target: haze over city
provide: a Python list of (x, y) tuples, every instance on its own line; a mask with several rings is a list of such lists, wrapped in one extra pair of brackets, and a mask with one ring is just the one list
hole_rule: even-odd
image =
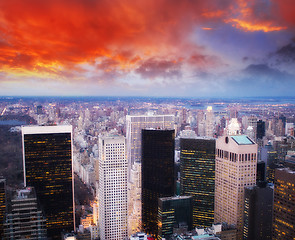
[(146, 0), (137, 2), (125, 0), (102, 1), (84, 0), (45, 1), (30, 0), (26, 1), (16, 0), (4, 1), (0, 2), (0, 95), (76, 96), (98, 95), (109, 96), (175, 96), (208, 97), (281, 96), (294, 96), (294, 61), (295, 45), (294, 40), (295, 12), (295, 2), (290, 0), (255, 0), (197, 1)]

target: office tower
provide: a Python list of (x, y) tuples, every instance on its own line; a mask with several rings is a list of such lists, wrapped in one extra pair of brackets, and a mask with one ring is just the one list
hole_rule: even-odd
[(158, 212), (158, 198), (173, 196), (175, 188), (174, 177), (174, 143), (175, 135), (174, 130), (150, 130), (144, 129), (142, 132), (142, 227), (145, 232), (154, 236), (157, 236), (158, 232), (157, 218)]
[(263, 181), (261, 182), (265, 181), (265, 173), (266, 171), (265, 162), (261, 161), (258, 161), (257, 164), (257, 169), (256, 180), (257, 182), (259, 181)]
[(273, 231), (272, 240), (285, 240), (294, 239), (295, 233), (295, 186), (295, 172), (287, 168), (283, 169), (276, 169), (275, 172), (274, 195), (273, 221)]
[(205, 119), (205, 115), (203, 111), (201, 110), (200, 109), (197, 113), (197, 132), (198, 136), (204, 136), (206, 135), (205, 122), (206, 124)]
[(214, 202), (215, 180), (215, 139), (209, 138), (202, 138), (184, 138), (180, 139), (180, 181), (181, 195), (189, 195), (193, 196), (193, 226), (210, 227), (214, 221)]
[(40, 202), (45, 214), (48, 238), (56, 239), (60, 239), (62, 231), (70, 232), (75, 229), (74, 195), (74, 191), (72, 163), (72, 126), (68, 125), (62, 126), (26, 126), (22, 127), (23, 156), (24, 172), (24, 182), (25, 186), (34, 186), (37, 197)]
[(4, 235), (3, 239), (36, 239), (45, 240), (47, 239), (46, 228), (46, 221), (43, 214), (38, 205), (36, 195), (33, 187), (29, 187), (16, 191), (13, 196), (10, 203), (8, 205), (8, 210), (6, 215), (6, 219), (4, 225)]
[(174, 197), (159, 198), (158, 205), (158, 227), (159, 225), (158, 234), (158, 240), (163, 238), (168, 239), (173, 233), (173, 228), (180, 228), (181, 226), (185, 226), (186, 230), (191, 230), (193, 225), (192, 224), (192, 196), (177, 196)]
[(258, 182), (257, 186), (249, 187), (245, 187), (245, 193), (244, 214), (244, 218), (243, 239), (248, 240), (271, 240), (272, 222), (273, 198), (273, 185), (266, 182)]
[(127, 145), (127, 149), (128, 165), (132, 166), (134, 162), (141, 162), (141, 133), (142, 129), (149, 128), (162, 129), (166, 129), (170, 130), (174, 129), (174, 115), (144, 115), (134, 116), (126, 115), (126, 131)]
[(205, 124), (206, 128), (205, 129), (206, 133), (205, 133), (207, 137), (213, 137), (214, 135), (214, 124), (215, 126), (214, 112), (212, 110), (212, 106), (208, 106), (207, 108), (206, 115), (206, 119)]
[(262, 139), (265, 135), (265, 122), (261, 120), (260, 119), (257, 123), (257, 139)]
[(0, 177), (0, 239), (2, 238), (3, 234), (3, 223), (5, 214), (6, 206), (6, 183), (5, 179), (1, 179)]
[(99, 225), (100, 239), (111, 240), (123, 239), (127, 237), (127, 170), (126, 147), (126, 141), (124, 137), (120, 136), (104, 137), (99, 138), (99, 211)]
[(254, 135), (254, 139), (252, 140), (256, 140), (257, 136), (257, 117), (254, 115), (252, 115), (248, 117), (248, 128), (249, 126), (253, 127)]
[(139, 231), (141, 227), (141, 143), (142, 139), (141, 132), (143, 128), (149, 128), (174, 129), (174, 115), (148, 115), (130, 116), (126, 115), (126, 139), (128, 166), (128, 235), (131, 235)]
[(236, 225), (238, 232), (238, 239), (242, 239), (243, 221), (244, 199), (244, 186), (254, 186), (256, 182), (257, 149), (257, 146), (251, 139), (244, 135), (237, 135), (235, 136), (224, 136), (217, 139), (216, 144), (215, 182), (215, 203), (214, 222), (225, 222)]

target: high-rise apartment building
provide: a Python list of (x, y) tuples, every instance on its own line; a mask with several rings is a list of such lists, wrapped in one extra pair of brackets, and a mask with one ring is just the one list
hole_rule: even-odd
[(214, 221), (214, 203), (215, 181), (215, 139), (211, 138), (200, 137), (198, 138), (180, 138), (180, 183), (181, 195), (189, 195), (193, 196), (193, 226), (210, 227)]
[(3, 236), (3, 223), (5, 214), (6, 206), (6, 183), (5, 179), (0, 179), (0, 240)]
[(141, 226), (141, 145), (142, 141), (141, 130), (147, 128), (174, 129), (175, 116), (171, 115), (127, 115), (126, 118), (126, 139), (128, 166), (128, 236), (140, 231)]
[(273, 231), (272, 240), (285, 240), (294, 239), (295, 235), (295, 171), (294, 171), (287, 168), (283, 169), (276, 169), (275, 172), (274, 195), (273, 218)]
[(142, 227), (145, 232), (154, 236), (157, 236), (158, 232), (158, 223), (157, 219), (158, 213), (158, 198), (165, 197), (173, 196), (175, 191), (174, 170), (174, 149), (175, 135), (174, 130), (158, 130), (144, 129), (142, 132)]
[(174, 197), (159, 198), (158, 207), (158, 240), (163, 238), (168, 239), (173, 234), (173, 230), (175, 227), (178, 228), (185, 227), (186, 231), (191, 230), (193, 225), (192, 212), (192, 196), (178, 196)]
[(273, 184), (267, 184), (267, 182), (258, 182), (256, 186), (249, 187), (245, 187), (245, 193), (244, 216), (243, 239), (248, 240), (272, 240), (272, 221), (273, 199)]
[(24, 176), (24, 180), (25, 186), (34, 186), (37, 196), (45, 213), (48, 238), (55, 239), (60, 239), (62, 231), (70, 232), (75, 229), (74, 194), (73, 182), (72, 153), (72, 126), (68, 125), (62, 126), (26, 126), (22, 127), (23, 156)]
[(16, 191), (8, 205), (8, 210), (5, 221), (4, 226), (4, 237), (0, 239), (30, 239), (47, 240), (46, 221), (38, 203), (36, 195), (33, 187), (27, 187), (27, 188)]
[(257, 152), (257, 145), (248, 137), (244, 135), (234, 135), (230, 136), (223, 136), (217, 139), (216, 144), (215, 182), (215, 195), (214, 222), (225, 222), (236, 225), (238, 232), (238, 239), (242, 239), (244, 202), (244, 187), (254, 186), (256, 182)]
[(99, 211), (99, 225), (100, 239), (109, 240), (125, 239), (127, 236), (127, 170), (126, 147), (126, 142), (125, 137), (119, 136), (107, 137), (103, 137), (99, 138)]

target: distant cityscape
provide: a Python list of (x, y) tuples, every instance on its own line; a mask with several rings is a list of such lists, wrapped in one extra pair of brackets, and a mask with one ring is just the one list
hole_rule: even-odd
[(214, 239), (229, 240), (286, 240), (295, 239), (295, 98), (290, 97), (223, 99), (211, 98), (101, 97), (3, 97), (0, 103), (0, 239), (43, 239), (140, 240), (156, 239), (167, 240)]

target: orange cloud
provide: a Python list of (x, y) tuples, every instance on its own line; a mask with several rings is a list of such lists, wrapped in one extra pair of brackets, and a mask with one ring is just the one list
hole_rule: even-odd
[(100, 58), (108, 58), (118, 62), (117, 69), (136, 69), (139, 62), (151, 57), (168, 55), (172, 52), (180, 55), (185, 53), (185, 46), (189, 41), (189, 37), (195, 24), (202, 22), (206, 18), (221, 17), (224, 12), (218, 5), (199, 1), (144, 0), (136, 2), (129, 0), (115, 0), (111, 1), (103, 0), (98, 1), (88, 0), (25, 0), (0, 1), (0, 48), (1, 54), (0, 61), (2, 70), (14, 72), (25, 70), (24, 72), (49, 72), (58, 74), (62, 70), (72, 70), (79, 71), (79, 64), (87, 63), (93, 64)]
[(253, 23), (237, 19), (230, 19), (225, 22), (232, 23), (232, 26), (243, 30), (246, 31), (254, 32), (255, 31), (261, 31), (265, 32), (280, 31), (288, 28), (286, 27), (272, 26), (272, 23), (268, 22), (260, 23)]

